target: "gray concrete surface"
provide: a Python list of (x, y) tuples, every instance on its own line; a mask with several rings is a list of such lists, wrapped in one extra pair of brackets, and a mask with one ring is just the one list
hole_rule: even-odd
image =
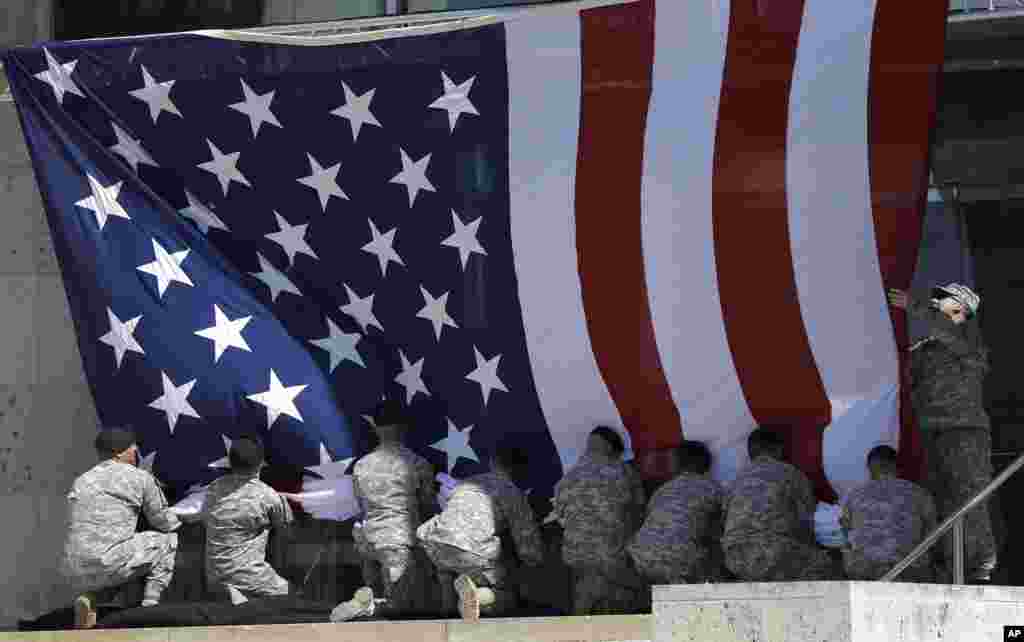
[(935, 642), (951, 640), (966, 642), (1003, 640), (1003, 626), (1024, 623), (1024, 589), (1017, 587), (980, 587), (871, 582), (796, 582), (788, 583), (695, 585), (655, 587), (653, 598), (654, 638), (655, 642), (812, 642), (873, 642), (883, 640), (899, 640), (903, 642)]

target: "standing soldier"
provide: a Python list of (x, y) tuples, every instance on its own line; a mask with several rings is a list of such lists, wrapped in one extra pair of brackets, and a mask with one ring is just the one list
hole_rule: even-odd
[(632, 532), (635, 496), (635, 485), (622, 462), (623, 442), (617, 434), (606, 428), (597, 428), (589, 436), (585, 453), (577, 465), (556, 485), (553, 517), (564, 527), (563, 558), (574, 574), (573, 615), (609, 614), (633, 611), (637, 606), (645, 587), (631, 580), (636, 576), (629, 567), (625, 547)]
[(726, 567), (742, 581), (757, 582), (831, 579), (835, 573), (834, 565), (826, 553), (816, 546), (813, 528), (813, 518), (816, 502), (810, 481), (800, 470), (785, 461), (785, 441), (780, 433), (760, 427), (751, 433), (748, 440), (749, 465), (741, 471), (727, 491), (722, 546)]
[[(136, 578), (145, 577), (143, 606), (156, 605), (172, 579), (178, 540), (175, 530), (181, 525), (177, 516), (168, 509), (166, 499), (155, 478), (149, 473), (137, 467), (138, 458), (135, 434), (130, 429), (110, 428), (101, 431), (95, 440), (95, 448), (103, 461), (76, 479), (68, 496), (69, 526), (61, 568), (78, 596), (75, 601), (75, 624), (77, 628), (90, 628), (96, 624), (96, 592), (116, 587)], [(156, 531), (136, 532), (141, 512)]]
[[(848, 542), (842, 551), (847, 577), (852, 580), (877, 580), (890, 570), (917, 546), (936, 525), (936, 507), (929, 492), (911, 482), (897, 478), (897, 452), (889, 446), (878, 446), (868, 453), (867, 460), (871, 481), (851, 491), (843, 503), (840, 520)], [(898, 581), (935, 582), (934, 549), (927, 552), (901, 574)]]
[(427, 610), (429, 563), (416, 548), (416, 529), (436, 504), (432, 467), (427, 461), (401, 443), (408, 424), (398, 403), (387, 401), (379, 405), (375, 414), (375, 431), (379, 441), (379, 447), (356, 462), (353, 473), (354, 492), (363, 514), (363, 521), (352, 530), (356, 549), (361, 558), (364, 584), (349, 601), (339, 604), (332, 613), (330, 621), (339, 622), (372, 615), (377, 612), (404, 614), (421, 612)]
[(219, 594), (229, 596), (233, 603), (240, 603), (251, 597), (286, 595), (290, 592), (290, 585), (265, 559), (270, 530), (283, 535), (294, 518), (287, 500), (258, 478), (264, 462), (264, 448), (258, 437), (242, 437), (233, 442), (229, 451), (230, 473), (212, 483), (207, 492), (201, 517), (205, 530), (205, 571), (210, 588)]
[[(988, 352), (983, 342), (976, 315), (981, 298), (969, 288), (956, 283), (933, 289), (931, 298), (916, 296), (912, 298), (902, 291), (890, 289), (889, 300), (894, 307), (907, 310), (914, 316), (927, 322), (930, 330), (929, 336), (911, 348), (912, 397), (926, 450), (928, 475), (926, 482), (938, 505), (939, 519), (944, 519), (979, 492), (990, 482), (992, 477), (990, 423), (983, 401), (983, 380), (989, 368)], [(968, 581), (985, 582), (998, 562), (987, 503), (969, 511), (964, 520), (965, 568)], [(952, 537), (946, 536), (942, 552), (949, 567), (952, 557)]]
[(518, 558), (530, 567), (543, 564), (543, 544), (533, 511), (513, 480), (516, 475), (526, 472), (527, 457), (517, 449), (502, 447), (497, 450), (491, 462), (491, 472), (474, 476), (460, 483), (453, 492), (443, 512), (420, 526), (417, 533), (421, 545), (437, 569), (441, 586), (442, 610), (446, 616), (455, 611), (455, 599), (458, 594), (458, 611), (463, 618), (472, 621), (478, 620), (481, 612), (496, 615), (505, 612), (515, 603), (517, 590), (509, 577), (516, 571), (509, 551), (502, 549), (501, 536), (510, 535)]
[(646, 518), (642, 527), (627, 549), (637, 571), (651, 584), (676, 584), (705, 582), (715, 577), (712, 549), (717, 546), (721, 533), (721, 515), (724, 492), (720, 485), (709, 478), (711, 454), (703, 443), (686, 440), (676, 451), (677, 468), (681, 471), (679, 475), (662, 486), (652, 497)]

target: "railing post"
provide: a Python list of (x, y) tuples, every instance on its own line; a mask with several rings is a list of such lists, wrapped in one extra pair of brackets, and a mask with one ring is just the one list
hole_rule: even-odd
[(953, 566), (953, 584), (961, 585), (965, 583), (964, 559), (964, 518), (957, 519), (952, 528)]
[(947, 517), (919, 544), (902, 560), (881, 578), (882, 581), (894, 581), (900, 573), (926, 552), (951, 528), (957, 527), (958, 531), (954, 532), (954, 542), (959, 541), (959, 546), (954, 546), (954, 564), (957, 557), (956, 550), (960, 551), (960, 584), (963, 580), (963, 526), (962, 519), (966, 513), (985, 501), (995, 490), (999, 488), (1018, 470), (1024, 466), (1024, 453), (1022, 453), (982, 490)]

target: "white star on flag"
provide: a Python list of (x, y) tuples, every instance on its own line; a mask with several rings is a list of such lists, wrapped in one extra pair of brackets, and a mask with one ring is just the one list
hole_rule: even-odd
[(227, 348), (232, 347), (250, 352), (253, 352), (241, 333), (252, 318), (251, 316), (242, 317), (234, 320), (229, 319), (225, 313), (218, 306), (214, 304), (215, 325), (195, 332), (198, 336), (214, 341), (214, 360), (216, 364)]
[(182, 415), (198, 419), (202, 418), (189, 403), (187, 398), (196, 382), (194, 379), (180, 386), (176, 386), (166, 373), (162, 371), (162, 381), (164, 394), (149, 404), (149, 407), (165, 412), (171, 434), (173, 435), (178, 420)]
[(276, 302), (278, 295), (283, 292), (288, 292), (301, 297), (302, 293), (298, 289), (283, 273), (276, 268), (266, 259), (261, 254), (256, 253), (262, 270), (258, 273), (249, 273), (253, 276), (260, 280), (270, 289), (272, 302)]
[(360, 366), (365, 368), (365, 364), (356, 346), (363, 336), (357, 333), (346, 333), (340, 330), (332, 320), (328, 317), (329, 336), (325, 338), (316, 340), (309, 340), (310, 343), (328, 352), (330, 359), (329, 373), (332, 373), (343, 360), (348, 360)]
[(87, 178), (92, 194), (87, 197), (76, 202), (76, 206), (90, 210), (94, 213), (100, 230), (104, 228), (108, 218), (112, 216), (127, 219), (131, 218), (118, 201), (122, 185), (121, 181), (106, 187), (102, 186), (100, 182), (92, 176), (87, 174)]
[(258, 135), (260, 127), (263, 123), (269, 123), (278, 127), (283, 127), (271, 110), (270, 105), (274, 98), (275, 90), (264, 94), (257, 94), (247, 85), (244, 79), (240, 79), (245, 101), (229, 105), (230, 108), (248, 116), (250, 120), (254, 138)]
[(116, 366), (119, 370), (125, 354), (129, 351), (145, 354), (143, 349), (133, 335), (142, 316), (142, 314), (125, 322), (121, 321), (108, 306), (107, 311), (110, 329), (108, 333), (100, 337), (99, 341), (113, 348), (115, 352)]
[(176, 81), (173, 80), (157, 83), (153, 77), (145, 67), (140, 65), (145, 87), (128, 92), (134, 97), (146, 103), (149, 109), (154, 125), (162, 112), (166, 111), (180, 117), (183, 116), (171, 100), (170, 95), (171, 90)]
[(421, 392), (427, 396), (431, 396), (422, 379), (422, 370), (424, 366), (425, 358), (422, 358), (414, 364), (410, 363), (403, 351), (399, 350), (400, 357), (402, 362), (402, 370), (394, 380), (405, 388), (407, 400), (406, 403), (409, 404), (417, 393)]
[(294, 403), (295, 399), (308, 385), (283, 386), (275, 371), (271, 368), (269, 389), (262, 393), (248, 395), (247, 398), (266, 407), (267, 411), (267, 427), (269, 431), (280, 415), (285, 414), (301, 422), (304, 420)]
[(138, 167), (141, 163), (157, 167), (159, 166), (156, 162), (142, 146), (140, 140), (132, 138), (129, 134), (119, 127), (117, 123), (111, 122), (112, 127), (118, 140), (117, 144), (108, 148), (113, 152), (122, 156), (134, 172), (138, 173)]
[(158, 450), (152, 450), (148, 455), (142, 456), (139, 459), (138, 468), (146, 471), (152, 474)]
[(225, 456), (208, 464), (208, 468), (226, 469), (230, 469), (230, 464), (229, 455), (232, 444), (232, 440), (227, 436), (222, 434), (221, 436), (224, 444)]
[(334, 196), (348, 200), (349, 198), (337, 183), (337, 176), (341, 167), (341, 162), (324, 169), (311, 154), (307, 153), (308, 160), (310, 164), (311, 172), (309, 176), (297, 179), (298, 182), (317, 191), (323, 212), (326, 213), (326, 208), (330, 197)]
[(223, 154), (210, 139), (206, 140), (212, 156), (212, 160), (196, 166), (217, 176), (225, 196), (227, 196), (231, 182), (234, 181), (249, 187), (253, 187), (248, 180), (237, 167), (241, 152)]
[(345, 476), (345, 472), (355, 459), (355, 457), (350, 457), (343, 459), (337, 461), (333, 460), (325, 445), (321, 443), (319, 452), (320, 464), (316, 466), (307, 466), (306, 469), (320, 475), (325, 479), (336, 479)]
[(339, 308), (342, 312), (351, 317), (358, 323), (365, 334), (370, 325), (377, 327), (381, 332), (385, 331), (372, 311), (373, 303), (375, 294), (371, 294), (366, 297), (359, 297), (347, 284), (343, 284), (350, 302), (346, 305)]
[(451, 473), (460, 457), (480, 463), (478, 457), (470, 444), (469, 435), (473, 428), (472, 424), (459, 431), (451, 419), (447, 419), (448, 427), (448, 433), (446, 437), (429, 446), (446, 454), (446, 465), (448, 473)]
[(382, 276), (386, 276), (387, 267), (392, 261), (404, 266), (404, 262), (393, 247), (397, 228), (394, 228), (382, 234), (379, 231), (372, 219), (368, 219), (371, 231), (372, 241), (360, 248), (364, 251), (376, 255), (382, 272)]
[(400, 148), (402, 171), (389, 181), (390, 183), (406, 185), (411, 209), (420, 190), (436, 192), (435, 188), (426, 177), (426, 173), (432, 154), (427, 154), (415, 162), (409, 157), (405, 150)]
[(191, 287), (195, 287), (187, 274), (180, 267), (191, 250), (186, 250), (170, 253), (153, 237), (152, 241), (155, 257), (153, 262), (137, 267), (139, 271), (155, 276), (157, 280), (158, 292), (161, 298), (172, 282), (178, 282)]
[(444, 326), (459, 328), (446, 311), (446, 306), (449, 292), (446, 292), (439, 297), (435, 298), (421, 285), (421, 292), (423, 296), (425, 305), (417, 314), (417, 318), (419, 318), (431, 321), (434, 327), (436, 338), (439, 342)]
[(510, 391), (499, 378), (497, 372), (501, 356), (500, 354), (488, 360), (484, 358), (478, 349), (474, 345), (474, 351), (477, 367), (465, 377), (469, 380), (475, 382), (480, 385), (485, 407), (487, 405), (491, 392), (495, 389), (506, 392)]
[(319, 258), (305, 240), (308, 224), (292, 226), (278, 212), (273, 211), (279, 228), (278, 232), (266, 234), (265, 237), (280, 245), (288, 257), (289, 265), (293, 265), (296, 254), (305, 254), (315, 259)]
[(227, 225), (196, 197), (186, 189), (186, 197), (190, 206), (179, 210), (179, 214), (193, 221), (204, 235), (208, 235), (210, 228), (226, 231), (230, 231)]
[(487, 254), (477, 238), (478, 229), (482, 221), (482, 216), (467, 224), (463, 224), (459, 216), (452, 210), (454, 233), (443, 241), (442, 245), (458, 249), (462, 267), (465, 271), (470, 255), (474, 253), (483, 255)]
[(349, 120), (353, 136), (353, 142), (357, 140), (361, 127), (366, 124), (382, 127), (370, 110), (370, 105), (376, 89), (371, 89), (361, 95), (356, 95), (346, 83), (342, 82), (345, 98), (345, 104), (331, 112), (332, 115), (338, 116)]
[(469, 95), (475, 80), (475, 75), (457, 86), (442, 70), (441, 74), (444, 88), (444, 94), (430, 105), (431, 108), (447, 110), (448, 114), (451, 132), (453, 132), (460, 115), (464, 114), (479, 115), (478, 111), (470, 101)]
[(72, 93), (80, 97), (85, 97), (81, 90), (71, 77), (77, 64), (77, 59), (67, 63), (60, 64), (49, 50), (44, 48), (44, 53), (48, 68), (35, 74), (34, 77), (48, 84), (52, 89), (59, 104), (63, 105), (63, 100), (66, 93)]

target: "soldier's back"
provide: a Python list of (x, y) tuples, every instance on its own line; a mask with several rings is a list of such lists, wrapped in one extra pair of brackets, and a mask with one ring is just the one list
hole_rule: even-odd
[(655, 493), (651, 500), (647, 516), (632, 545), (638, 549), (665, 551), (671, 555), (671, 549), (683, 547), (689, 544), (699, 545), (710, 536), (712, 524), (716, 523), (721, 512), (723, 500), (723, 490), (720, 484), (710, 479), (695, 475), (683, 474), (668, 482)]
[(203, 523), (205, 528), (207, 571), (210, 576), (215, 578), (230, 573), (241, 564), (265, 560), (266, 549), (271, 523), (270, 512), (274, 504), (282, 501), (275, 491), (256, 477), (245, 475), (228, 475), (213, 482), (208, 489), (203, 515)]
[(935, 521), (935, 507), (932, 497), (922, 488), (911, 482), (901, 479), (891, 478), (871, 481), (851, 491), (843, 504), (849, 521), (849, 542), (850, 550), (873, 560), (896, 563), (904, 557), (926, 536), (929, 525)]
[(789, 464), (769, 457), (759, 457), (741, 472), (729, 487), (726, 495), (723, 543), (746, 541), (757, 538), (779, 537), (803, 540), (813, 537), (810, 527), (810, 518), (813, 513), (815, 502), (810, 483), (800, 470)]
[(601, 565), (623, 552), (630, 533), (630, 511), (633, 494), (632, 485), (621, 463), (586, 457), (559, 482), (556, 488), (556, 502), (564, 529), (563, 544), (563, 558), (568, 565)]
[(427, 461), (406, 447), (394, 444), (385, 444), (360, 459), (354, 467), (353, 474), (357, 498), (364, 512), (363, 533), (367, 540), (377, 546), (412, 546), (415, 541), (415, 529), (421, 522), (419, 489), (423, 483), (430, 483), (432, 469)]
[(136, 532), (139, 514), (143, 504), (144, 491), (149, 473), (129, 464), (108, 460), (97, 465), (77, 478), (67, 496), (69, 525), (66, 554), (80, 559), (100, 556), (115, 544), (129, 540)]

